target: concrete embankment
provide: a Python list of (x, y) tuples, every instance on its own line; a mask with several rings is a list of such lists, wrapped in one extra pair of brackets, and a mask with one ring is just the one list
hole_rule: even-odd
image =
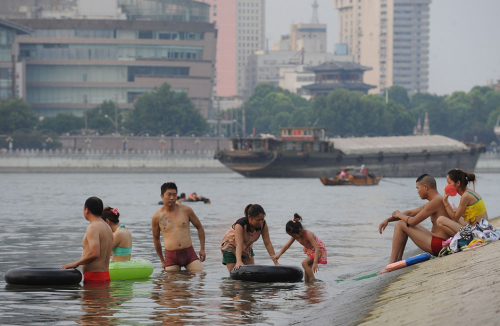
[(182, 172), (193, 173), (202, 172), (209, 173), (232, 172), (214, 158), (214, 151), (168, 151), (150, 150), (138, 151), (130, 150), (126, 151), (94, 150), (75, 151), (69, 150), (41, 151), (29, 150), (0, 152), (0, 172), (48, 172), (52, 173), (65, 172), (132, 172), (136, 173), (143, 172), (153, 173), (164, 172)]
[(496, 152), (488, 152), (480, 155), (479, 159), (476, 165), (475, 173), (500, 173), (500, 153)]
[[(481, 247), (425, 262), (414, 266), (408, 273), (402, 274), (394, 281), (389, 284), (374, 303), (374, 307), (360, 325), (500, 325), (500, 306), (497, 301), (500, 290), (500, 284), (497, 274), (500, 270), (500, 240)], [(500, 218), (490, 221), (495, 226), (500, 226)], [(391, 273), (387, 273), (389, 278)]]

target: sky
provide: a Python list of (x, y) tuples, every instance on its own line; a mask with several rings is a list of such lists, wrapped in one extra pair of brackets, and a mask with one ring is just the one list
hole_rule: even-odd
[[(486, 85), (488, 80), (500, 81), (500, 20), (498, 16), (500, 12), (500, 0), (433, 0), (430, 6), (430, 32), (429, 93), (441, 95), (451, 94), (455, 91), (469, 91), (473, 87), (479, 85)], [(290, 23), (310, 23), (312, 15), (312, 6), (313, 0), (266, 0), (266, 36), (270, 48), (283, 34), (289, 34)], [(338, 38), (338, 13), (334, 8), (334, 0), (317, 0), (319, 7), (318, 14), (320, 23), (326, 23), (328, 36), (328, 52), (333, 52), (334, 45)]]

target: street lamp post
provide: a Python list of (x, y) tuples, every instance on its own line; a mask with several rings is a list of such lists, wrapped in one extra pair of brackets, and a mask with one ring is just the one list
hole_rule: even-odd
[(9, 144), (8, 143), (9, 149), (9, 151), (12, 151), (13, 147), (13, 143), (14, 139), (12, 137), (8, 136), (6, 139), (6, 140)]
[(111, 116), (110, 118), (107, 114), (103, 116), (107, 118), (113, 123), (113, 124), (115, 128), (115, 134), (118, 135), (118, 128), (116, 119), (116, 117), (114, 122), (111, 118)]

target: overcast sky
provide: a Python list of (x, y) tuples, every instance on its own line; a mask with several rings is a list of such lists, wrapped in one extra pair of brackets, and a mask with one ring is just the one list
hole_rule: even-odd
[[(469, 91), (474, 85), (486, 85), (488, 79), (500, 80), (500, 20), (498, 16), (500, 12), (500, 0), (433, 0), (430, 6), (430, 57), (429, 92), (441, 95), (450, 94), (454, 91)], [(290, 23), (309, 23), (312, 16), (312, 6), (313, 0), (266, 0), (266, 30), (269, 46), (279, 39), (280, 35), (289, 34)], [(333, 52), (334, 45), (338, 38), (338, 13), (334, 8), (334, 0), (317, 0), (319, 5), (319, 17), (320, 23), (326, 23), (328, 27), (328, 51)]]

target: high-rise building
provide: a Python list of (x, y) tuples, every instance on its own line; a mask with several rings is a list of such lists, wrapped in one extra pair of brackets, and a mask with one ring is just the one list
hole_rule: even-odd
[(246, 93), (248, 83), (250, 83), (249, 76), (246, 75), (246, 68), (248, 61), (248, 57), (256, 51), (264, 50), (265, 46), (265, 0), (199, 0), (211, 5), (211, 22), (215, 23), (218, 34), (216, 73), (215, 95), (219, 97), (246, 96), (252, 95)]
[(23, 81), (20, 76), (15, 74), (14, 64), (12, 58), (12, 47), (18, 35), (28, 34), (32, 32), (29, 28), (6, 20), (0, 19), (0, 100), (6, 99), (12, 97), (21, 97), (24, 93)]
[(379, 93), (394, 85), (405, 87), (410, 94), (428, 91), (429, 56), (429, 6), (432, 0), (334, 0), (335, 7), (339, 13), (339, 43), (347, 45), (347, 53), (353, 55), (356, 62), (364, 66), (372, 67), (373, 70), (366, 72), (364, 78), (365, 82), (377, 86), (371, 93)]
[(62, 111), (82, 116), (86, 109), (99, 105), (106, 100), (116, 101), (120, 109), (131, 110), (136, 98), (143, 93), (151, 91), (164, 83), (168, 83), (173, 91), (185, 92), (202, 114), (207, 117), (211, 114), (217, 32), (213, 24), (209, 23), (209, 5), (194, 1), (178, 0), (144, 1), (140, 0), (120, 0), (122, 10), (127, 13), (127, 19), (16, 19), (12, 21), (29, 32), (16, 36), (13, 44), (11, 61), (15, 61), (15, 76), (20, 82), (18, 97), (26, 99), (40, 116), (51, 117)]

